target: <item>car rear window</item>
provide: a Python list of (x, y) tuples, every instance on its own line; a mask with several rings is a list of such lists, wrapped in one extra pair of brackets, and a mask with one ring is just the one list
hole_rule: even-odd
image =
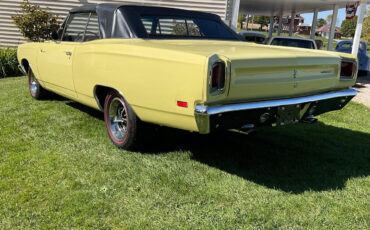
[(345, 48), (352, 49), (352, 43), (345, 43), (340, 46), (339, 45), (336, 47), (341, 48)]
[(216, 39), (233, 40), (237, 38), (223, 25), (216, 21), (204, 19), (186, 18), (180, 18), (161, 16), (142, 16), (141, 20), (148, 36), (151, 38), (178, 38), (209, 39)]
[[(347, 43), (342, 43), (337, 45), (336, 48), (336, 49), (347, 50), (352, 50), (352, 48), (353, 44), (350, 42), (345, 42)], [(366, 44), (367, 43), (361, 42), (360, 42), (359, 46), (359, 50), (364, 51), (367, 49)]]
[(265, 38), (264, 37), (249, 35), (245, 35), (247, 36), (243, 36), (247, 42), (252, 42), (260, 44), (263, 44), (265, 42)]
[(313, 42), (311, 41), (296, 39), (279, 38), (275, 38), (271, 43), (271, 45), (282, 46), (294, 47), (301, 48), (313, 49), (315, 48)]

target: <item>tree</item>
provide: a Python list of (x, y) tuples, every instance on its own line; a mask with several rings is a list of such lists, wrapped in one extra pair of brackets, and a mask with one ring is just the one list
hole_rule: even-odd
[(370, 42), (370, 10), (368, 10), (367, 13), (367, 15), (365, 19), (364, 18), (363, 27), (362, 38), (367, 41)]
[(356, 29), (357, 23), (357, 16), (356, 16), (352, 19), (348, 20), (344, 20), (342, 23), (341, 28), (341, 32), (344, 37), (354, 37)]
[(333, 15), (334, 14), (329, 14), (326, 19), (327, 23), (330, 24), (332, 23)]
[(48, 8), (45, 10), (41, 9), (39, 5), (31, 5), (28, 0), (23, 0), (20, 11), (17, 12), (17, 14), (12, 16), (13, 23), (17, 26), (24, 37), (32, 41), (37, 42), (43, 41), (49, 39), (50, 39), (50, 35), (52, 31), (57, 31), (59, 27), (59, 15), (53, 15), (50, 13)]
[(317, 28), (320, 28), (324, 26), (325, 25), (327, 25), (327, 21), (325, 19), (321, 18), (319, 20), (318, 18), (317, 24)]
[(243, 27), (243, 22), (245, 21), (246, 17), (246, 15), (244, 14), (239, 14), (238, 17), (238, 22), (240, 25), (241, 30)]
[(266, 16), (255, 16), (254, 18), (254, 22), (258, 24), (260, 24), (260, 30), (262, 31), (263, 26), (268, 26), (270, 22), (270, 17)]

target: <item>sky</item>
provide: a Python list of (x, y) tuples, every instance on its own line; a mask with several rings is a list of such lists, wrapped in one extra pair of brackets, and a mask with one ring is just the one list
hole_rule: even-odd
[[(339, 9), (338, 14), (337, 26), (340, 27), (342, 23), (343, 19), (344, 21), (346, 17), (346, 12), (345, 8), (341, 8), (343, 9)], [(303, 14), (300, 16), (304, 17), (305, 21), (305, 23), (312, 24), (313, 18), (313, 13), (309, 13), (307, 14)], [(319, 12), (318, 16), (318, 20), (320, 18), (326, 19), (328, 15), (333, 13), (333, 11), (322, 11), (324, 12)], [(357, 11), (357, 15), (358, 13), (360, 11)]]
[[(345, 20), (346, 16), (346, 12), (344, 8), (343, 9), (339, 9), (338, 13), (337, 26), (341, 26), (343, 20)], [(305, 21), (305, 23), (312, 24), (313, 18), (313, 13), (309, 13), (307, 14), (303, 14), (300, 16), (304, 17)], [(326, 19), (328, 15), (333, 13), (333, 11), (322, 11), (324, 12), (319, 12), (318, 16), (318, 20), (320, 18)]]

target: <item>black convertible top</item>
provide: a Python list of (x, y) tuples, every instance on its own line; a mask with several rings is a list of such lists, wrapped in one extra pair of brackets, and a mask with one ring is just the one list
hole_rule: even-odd
[(201, 12), (178, 9), (173, 8), (159, 7), (136, 5), (103, 3), (101, 4), (89, 4), (72, 9), (69, 13), (95, 12), (98, 14), (100, 31), (102, 38), (147, 38), (148, 36), (143, 26), (140, 22), (140, 16), (143, 15), (164, 16), (187, 17), (212, 20), (224, 25), (234, 34), (237, 39), (238, 35), (224, 24), (220, 17), (214, 14)]
[(70, 13), (74, 13), (87, 12), (96, 12), (96, 7), (97, 9), (98, 4), (87, 4), (80, 7), (77, 7), (70, 10)]
[(206, 18), (219, 18), (219, 16), (210, 13), (206, 13), (197, 11), (193, 11), (180, 9), (163, 7), (146, 6), (140, 5), (119, 4), (109, 3), (102, 3), (100, 4), (87, 4), (80, 7), (72, 8), (74, 9), (70, 10), (71, 13), (86, 12), (99, 12), (105, 11), (103, 12), (114, 14), (118, 9), (122, 8), (126, 8), (142, 12), (144, 12), (147, 14), (151, 12), (156, 15), (161, 12), (166, 15), (190, 16), (194, 16)]

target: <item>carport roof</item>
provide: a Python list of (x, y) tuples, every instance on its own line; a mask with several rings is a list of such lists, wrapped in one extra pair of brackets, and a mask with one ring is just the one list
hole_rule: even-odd
[(296, 11), (297, 14), (301, 13), (305, 13), (312, 12), (316, 9), (320, 11), (333, 10), (334, 6), (338, 4), (339, 8), (344, 8), (347, 3), (356, 2), (359, 0), (240, 0), (240, 11), (244, 13), (248, 13), (256, 15), (265, 15), (269, 16), (274, 15), (279, 15), (281, 11), (285, 15), (290, 15), (292, 11)]

